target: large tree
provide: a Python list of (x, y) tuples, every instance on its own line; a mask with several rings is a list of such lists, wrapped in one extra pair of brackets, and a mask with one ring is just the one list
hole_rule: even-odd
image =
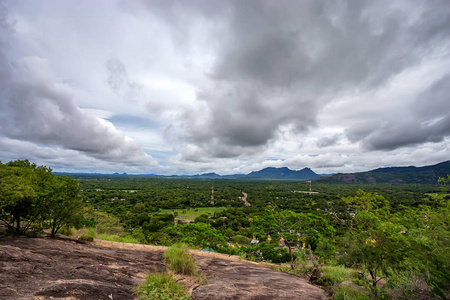
[(56, 177), (50, 168), (43, 166), (39, 166), (26, 160), (18, 160), (3, 164), (0, 163), (0, 220), (12, 233), (20, 235), (25, 234), (34, 224), (43, 224), (47, 226), (51, 229), (51, 235), (54, 237), (60, 228), (67, 223), (81, 210), (82, 202), (80, 195), (80, 189), (78, 182), (69, 177)]
[(335, 216), (343, 226), (347, 227), (351, 237), (346, 245), (346, 255), (348, 263), (352, 263), (362, 268), (363, 272), (367, 271), (370, 277), (370, 284), (375, 294), (377, 293), (376, 288), (377, 284), (382, 278), (380, 274), (384, 276), (388, 275), (393, 271), (400, 269), (408, 256), (410, 245), (410, 241), (404, 227), (393, 219), (389, 212), (389, 203), (381, 196), (376, 193), (367, 193), (360, 190), (354, 196), (342, 198), (348, 205), (348, 210), (347, 214), (341, 215), (335, 214)]
[(52, 177), (51, 169), (41, 166), (39, 167), (26, 160), (19, 160), (0, 165), (0, 219), (5, 226), (11, 231), (16, 234), (23, 234), (36, 222), (40, 219), (46, 210), (50, 194), (50, 185)]
[(51, 230), (50, 237), (55, 237), (58, 231), (64, 226), (76, 222), (78, 217), (81, 213), (83, 202), (82, 197), (80, 192), (81, 188), (78, 182), (69, 176), (62, 176), (58, 177), (55, 177), (52, 183), (52, 192), (46, 213), (46, 221)]
[(289, 210), (280, 210), (273, 206), (266, 208), (265, 213), (259, 216), (255, 216), (252, 221), (252, 228), (255, 234), (261, 238), (266, 240), (269, 235), (272, 239), (281, 240), (288, 247), (291, 263), (291, 268), (294, 268), (294, 257), (292, 251), (293, 247), (304, 243), (308, 245), (315, 244), (322, 235), (329, 235), (334, 232), (334, 228), (329, 225), (322, 217), (311, 214), (296, 213)]

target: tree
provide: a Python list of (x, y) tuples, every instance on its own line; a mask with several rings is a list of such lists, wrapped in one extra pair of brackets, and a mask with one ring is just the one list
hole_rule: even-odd
[(55, 177), (52, 183), (52, 196), (50, 199), (46, 215), (46, 219), (51, 230), (51, 237), (55, 237), (58, 231), (64, 226), (76, 221), (76, 217), (80, 215), (83, 204), (82, 197), (80, 193), (80, 186), (78, 182), (69, 176), (61, 176), (59, 177)]
[[(450, 221), (450, 205), (447, 190), (443, 189), (444, 194), (431, 194), (429, 196), (438, 207), (432, 209), (430, 206), (422, 205), (417, 208), (413, 208), (403, 207), (402, 214), (399, 213), (398, 220), (402, 222), (408, 236), (410, 237), (412, 250), (409, 256), (408, 261), (410, 268), (425, 279), (428, 284), (432, 287), (433, 291), (444, 299), (450, 295)], [(445, 185), (449, 183), (450, 175), (445, 178), (440, 178), (440, 182)]]
[(191, 223), (187, 224), (179, 224), (172, 226), (166, 227), (161, 231), (171, 237), (173, 243), (180, 242), (195, 246), (200, 246), (204, 248), (209, 247), (213, 249), (218, 250), (228, 248), (228, 244), (222, 234), (216, 229), (212, 228), (210, 224), (202, 223)]
[(80, 189), (78, 182), (68, 176), (56, 177), (50, 168), (43, 166), (39, 166), (26, 160), (18, 160), (3, 164), (0, 163), (0, 219), (12, 233), (20, 235), (24, 234), (35, 224), (42, 223), (49, 226), (51, 230), (51, 236), (54, 237), (60, 228), (71, 221), (81, 210), (82, 204), (82, 200), (79, 193)]
[(46, 210), (50, 194), (50, 183), (53, 175), (50, 168), (43, 166), (37, 167), (36, 164), (32, 164), (27, 160), (18, 160), (4, 164), (0, 164), (0, 219), (7, 227), (11, 231), (15, 234), (25, 234), (34, 223), (38, 221)]
[(294, 269), (294, 257), (292, 251), (293, 247), (304, 243), (309, 245), (317, 243), (318, 239), (323, 235), (328, 235), (334, 233), (334, 228), (329, 225), (322, 217), (310, 214), (296, 213), (289, 210), (280, 210), (275, 207), (267, 207), (265, 212), (263, 215), (254, 217), (251, 225), (256, 235), (263, 239), (267, 239), (269, 235), (274, 240), (283, 242), (288, 247), (291, 264), (291, 268)]
[(400, 268), (407, 257), (410, 244), (402, 225), (387, 220), (389, 213), (389, 204), (384, 198), (376, 193), (368, 193), (360, 190), (355, 194), (357, 196), (342, 198), (348, 205), (349, 210), (347, 216), (335, 216), (343, 226), (347, 227), (351, 236), (350, 242), (346, 247), (348, 261), (356, 264), (360, 266), (369, 273), (372, 290), (376, 293), (376, 285), (382, 278), (377, 276), (382, 272), (385, 276), (396, 269)]

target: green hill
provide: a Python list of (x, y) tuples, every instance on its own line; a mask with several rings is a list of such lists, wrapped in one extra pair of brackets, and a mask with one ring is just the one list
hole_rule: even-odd
[(315, 180), (322, 183), (381, 183), (404, 184), (435, 184), (440, 177), (446, 177), (450, 172), (450, 160), (433, 165), (421, 167), (407, 166), (409, 167), (393, 167), (381, 168), (365, 172), (344, 174), (340, 173), (327, 177), (323, 177)]

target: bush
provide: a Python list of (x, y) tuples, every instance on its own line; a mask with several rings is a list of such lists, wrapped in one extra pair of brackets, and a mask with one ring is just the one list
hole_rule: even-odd
[(333, 244), (334, 241), (329, 240), (324, 238), (318, 243), (314, 253), (318, 255), (322, 262), (323, 261), (327, 261), (327, 262), (336, 258), (336, 248)]
[(248, 228), (242, 228), (237, 232), (237, 236), (238, 235), (244, 236), (250, 238), (252, 237), (252, 233), (250, 229)]
[(370, 299), (368, 295), (363, 291), (351, 286), (340, 286), (334, 293), (333, 299), (336, 300), (368, 300)]
[(120, 224), (120, 219), (114, 216), (109, 215), (106, 213), (100, 212), (96, 212), (95, 215), (96, 223), (97, 221), (96, 229), (98, 233), (115, 234), (119, 234), (123, 231), (123, 227), (121, 223)]
[(79, 239), (82, 240), (92, 242), (96, 237), (96, 232), (94, 228), (84, 228), (79, 231), (80, 236)]
[(304, 278), (308, 278), (309, 279), (313, 271), (313, 266), (310, 261), (307, 254), (304, 250), (300, 250), (296, 251), (297, 256), (294, 262), (295, 267), (294, 270), (290, 270), (289, 274), (295, 274), (299, 275)]
[(147, 275), (145, 281), (136, 287), (135, 291), (139, 298), (143, 300), (166, 300), (170, 299), (177, 300), (188, 300), (189, 297), (184, 286), (178, 284), (176, 280), (171, 273), (157, 273)]
[(44, 237), (44, 233), (43, 230), (39, 229), (33, 229), (35, 230), (30, 230), (25, 233), (25, 236), (31, 238), (40, 238)]
[(192, 246), (200, 247), (204, 248), (209, 247), (216, 250), (220, 247), (229, 247), (224, 237), (220, 231), (214, 228), (212, 228), (210, 224), (202, 223), (192, 223), (188, 224), (178, 225), (165, 227), (161, 232), (167, 234), (170, 240), (191, 245)]
[(432, 291), (431, 287), (427, 284), (423, 277), (416, 274), (401, 273), (393, 275), (382, 289), (382, 295), (389, 299), (410, 299), (423, 298), (432, 299)]
[(160, 232), (153, 232), (148, 234), (147, 239), (148, 243), (158, 245), (170, 245), (171, 243), (170, 237), (166, 233)]
[[(262, 242), (258, 244), (260, 251), (261, 251), (264, 258), (273, 262), (274, 263), (282, 263), (289, 262), (290, 260), (288, 249), (283, 247), (281, 248), (276, 246), (276, 245), (269, 243)], [(296, 253), (293, 253), (294, 259), (297, 257)]]
[(164, 254), (164, 257), (169, 268), (176, 273), (180, 274), (189, 275), (198, 275), (197, 268), (195, 262), (191, 256), (187, 251), (188, 247), (186, 244), (175, 244), (168, 249)]
[[(246, 253), (246, 257), (251, 260), (261, 260), (259, 259), (269, 260), (273, 263), (284, 263), (290, 261), (290, 257), (287, 248), (279, 247), (273, 243), (261, 242), (257, 244), (249, 247), (241, 249)], [(294, 252), (294, 258), (296, 255)]]
[(60, 231), (61, 234), (67, 236), (72, 237), (70, 236), (75, 236), (77, 231), (76, 230), (74, 227), (68, 226), (64, 226)]
[(195, 218), (194, 221), (197, 223), (209, 223), (209, 216), (206, 214), (201, 214), (201, 215)]
[(237, 243), (241, 245), (250, 245), (251, 239), (245, 236), (240, 235), (236, 235), (232, 237), (231, 240), (233, 243)]
[(350, 269), (347, 269), (343, 266), (327, 266), (322, 268), (321, 269), (321, 270), (323, 274), (317, 281), (318, 284), (324, 286), (332, 286), (334, 285), (351, 279), (351, 273), (354, 271)]

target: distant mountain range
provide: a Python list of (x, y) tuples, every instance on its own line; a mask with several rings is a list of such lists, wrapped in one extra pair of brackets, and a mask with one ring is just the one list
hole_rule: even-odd
[(298, 171), (292, 170), (286, 167), (277, 168), (269, 167), (259, 171), (255, 171), (248, 174), (243, 174), (221, 175), (214, 173), (208, 173), (193, 175), (166, 175), (148, 174), (130, 175), (126, 173), (103, 174), (99, 173), (79, 173), (57, 172), (54, 174), (61, 175), (70, 175), (75, 178), (82, 177), (100, 177), (104, 176), (119, 177), (135, 176), (136, 177), (153, 177), (176, 178), (192, 178), (215, 179), (269, 179), (273, 180), (277, 179), (292, 180), (309, 180), (327, 175), (317, 174), (308, 167)]
[(268, 167), (258, 171), (254, 171), (248, 174), (240, 174), (226, 175), (222, 176), (215, 173), (209, 173), (198, 175), (194, 175), (189, 177), (198, 178), (207, 178), (211, 179), (215, 178), (232, 179), (273, 179), (296, 180), (308, 180), (321, 177), (309, 168), (305, 168), (299, 171), (291, 170), (286, 167), (276, 168), (272, 167)]
[(123, 177), (130, 176), (158, 177), (171, 178), (229, 179), (270, 180), (314, 180), (321, 183), (390, 183), (395, 184), (418, 183), (436, 183), (439, 177), (446, 177), (450, 172), (450, 161), (446, 161), (435, 165), (420, 167), (408, 166), (410, 167), (386, 167), (364, 172), (352, 173), (326, 174), (317, 174), (309, 168), (304, 168), (298, 171), (283, 167), (279, 168), (269, 167), (263, 169), (259, 171), (254, 171), (248, 174), (221, 175), (214, 173), (209, 173), (194, 175), (176, 175), (168, 176), (153, 174), (129, 175), (125, 173), (105, 174), (60, 173), (56, 172), (56, 174), (68, 174), (74, 177), (99, 176), (119, 176)]
[(326, 183), (375, 183), (408, 184), (426, 183), (435, 184), (440, 177), (446, 177), (450, 172), (450, 161), (446, 161), (434, 165), (419, 167), (410, 166), (406, 167), (392, 167), (380, 168), (365, 172), (343, 174), (341, 173), (330, 176), (317, 179), (317, 182)]

